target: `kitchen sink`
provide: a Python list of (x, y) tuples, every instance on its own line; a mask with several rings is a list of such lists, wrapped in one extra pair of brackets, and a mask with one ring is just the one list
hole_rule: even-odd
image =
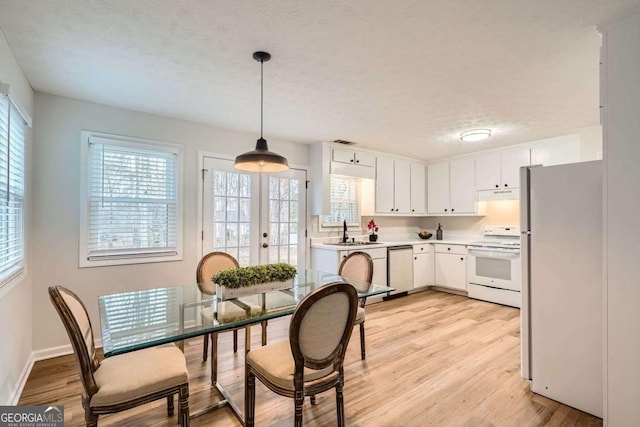
[(380, 242), (360, 241), (355, 241), (357, 242), (348, 242), (328, 243), (324, 243), (325, 245), (338, 246), (352, 246), (373, 245), (378, 245), (382, 244), (384, 243)]

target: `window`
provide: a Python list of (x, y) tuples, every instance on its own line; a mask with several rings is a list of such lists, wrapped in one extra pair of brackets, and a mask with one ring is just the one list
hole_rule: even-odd
[(2, 91), (0, 95), (0, 286), (6, 284), (23, 271), (25, 258), (24, 229), (25, 169), (25, 121), (21, 113), (6, 93)]
[(82, 132), (83, 150), (83, 194), (85, 198), (82, 202), (80, 267), (178, 260), (182, 258), (182, 229), (181, 176), (182, 154), (181, 146), (177, 145)]
[(330, 198), (331, 214), (322, 217), (322, 227), (329, 227), (342, 226), (345, 219), (348, 225), (353, 226), (360, 226), (359, 193), (358, 179), (353, 177), (331, 175)]

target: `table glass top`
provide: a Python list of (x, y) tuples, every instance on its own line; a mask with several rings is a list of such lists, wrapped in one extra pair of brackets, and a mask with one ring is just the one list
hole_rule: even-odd
[(292, 287), (223, 301), (200, 292), (196, 284), (181, 286), (158, 288), (101, 296), (98, 299), (104, 353), (106, 357), (139, 349), (177, 341), (211, 332), (228, 330), (270, 319), (292, 314), (299, 302), (313, 290), (324, 285), (338, 281), (344, 281), (356, 287), (360, 297), (378, 295), (394, 290), (391, 288), (342, 277), (338, 275), (312, 270), (302, 270), (295, 276)]

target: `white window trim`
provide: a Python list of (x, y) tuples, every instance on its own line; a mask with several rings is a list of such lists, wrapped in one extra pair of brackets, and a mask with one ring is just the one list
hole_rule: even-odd
[(0, 299), (8, 294), (15, 286), (23, 281), (27, 274), (28, 246), (28, 217), (29, 219), (28, 207), (29, 175), (27, 171), (29, 166), (27, 161), (28, 157), (27, 136), (28, 132), (27, 128), (32, 128), (32, 120), (30, 116), (20, 103), (15, 100), (11, 94), (11, 85), (0, 81), (0, 95), (6, 96), (9, 102), (10, 107), (14, 106), (25, 125), (23, 147), (25, 159), (24, 158), (23, 173), (24, 190), (23, 203), (23, 258), (20, 265), (11, 270), (4, 278), (0, 279)]
[[(169, 143), (152, 140), (82, 130), (81, 135), (80, 223), (79, 248), (79, 268), (163, 262), (183, 260), (183, 195), (184, 191), (183, 184), (183, 160), (184, 156), (182, 144)], [(150, 252), (146, 254), (127, 254), (115, 255), (107, 259), (91, 259), (89, 255), (87, 234), (88, 230), (89, 172), (89, 142), (91, 137), (96, 138), (105, 138), (111, 140), (122, 141), (124, 145), (142, 144), (147, 147), (152, 146), (159, 151), (168, 151), (177, 152), (176, 183), (177, 190), (176, 213), (176, 253), (170, 255), (158, 254), (154, 255)]]

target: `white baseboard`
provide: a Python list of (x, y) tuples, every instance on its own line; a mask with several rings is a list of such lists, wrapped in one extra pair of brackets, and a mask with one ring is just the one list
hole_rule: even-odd
[(25, 385), (35, 362), (33, 352), (32, 352), (26, 361), (25, 365), (19, 377), (19, 380), (13, 392), (12, 393), (8, 404), (13, 406), (17, 405), (20, 398)]
[[(73, 349), (70, 343), (65, 345), (59, 346), (33, 351), (32, 355), (33, 361), (38, 361), (45, 360), (57, 357), (66, 355), (73, 354)], [(96, 339), (95, 344), (96, 348), (102, 348), (102, 343), (101, 339)]]

